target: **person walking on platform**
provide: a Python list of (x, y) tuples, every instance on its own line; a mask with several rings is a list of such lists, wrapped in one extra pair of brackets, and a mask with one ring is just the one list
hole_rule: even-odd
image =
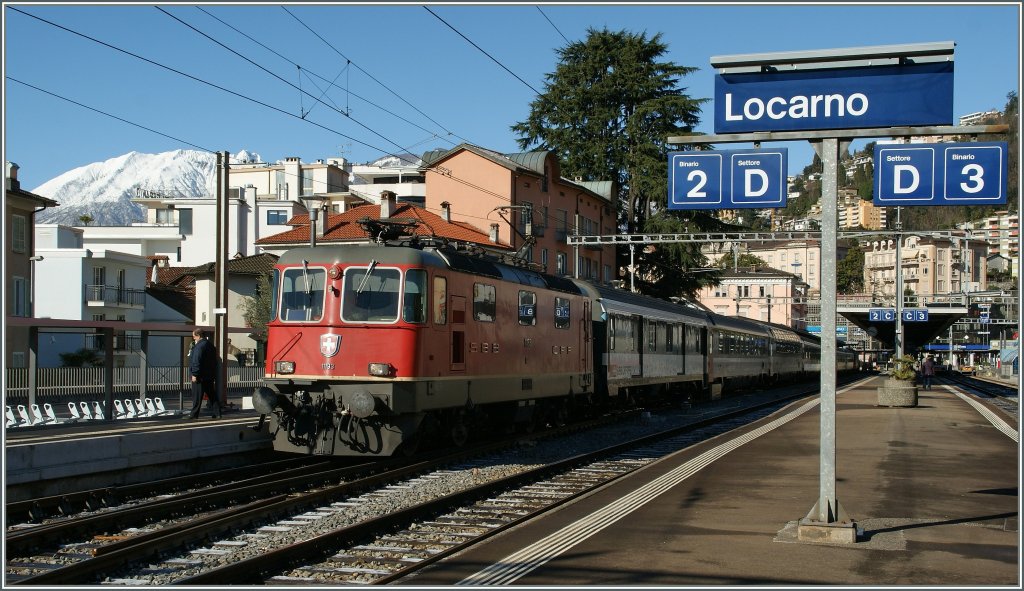
[(931, 390), (931, 383), (935, 373), (935, 363), (930, 353), (926, 358), (921, 367), (921, 371), (923, 379), (924, 390)]
[(189, 354), (189, 362), (192, 386), (193, 404), (188, 419), (197, 419), (200, 414), (204, 393), (210, 402), (210, 408), (213, 414), (213, 418), (217, 419), (221, 417), (221, 409), (215, 386), (215, 380), (217, 372), (217, 354), (216, 347), (206, 338), (201, 330), (197, 329), (193, 331), (194, 342)]

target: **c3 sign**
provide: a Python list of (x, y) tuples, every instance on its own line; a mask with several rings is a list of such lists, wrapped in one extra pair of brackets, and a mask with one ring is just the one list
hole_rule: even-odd
[(944, 62), (886, 66), (751, 73), (729, 73), (717, 75), (715, 83), (715, 133), (732, 133), (936, 125), (949, 125), (953, 119), (953, 62)]

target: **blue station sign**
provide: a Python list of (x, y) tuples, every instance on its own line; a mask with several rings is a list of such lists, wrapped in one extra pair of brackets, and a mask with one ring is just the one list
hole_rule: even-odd
[(677, 210), (702, 209), (785, 208), (787, 194), (788, 149), (685, 152), (669, 152), (668, 181), (668, 208)]
[(877, 145), (874, 151), (874, 204), (882, 206), (913, 206), (994, 205), (1007, 203), (1008, 144), (1004, 142), (973, 142), (965, 143)]
[(714, 105), (716, 134), (734, 133), (862, 128), (953, 124), (953, 61), (932, 63), (772, 72), (723, 73), (716, 76)]
[(929, 318), (928, 311), (927, 309), (919, 308), (909, 308), (901, 310), (901, 319), (905, 322), (927, 322)]
[(896, 317), (896, 312), (894, 308), (873, 308), (869, 310), (869, 322), (888, 322), (895, 321)]

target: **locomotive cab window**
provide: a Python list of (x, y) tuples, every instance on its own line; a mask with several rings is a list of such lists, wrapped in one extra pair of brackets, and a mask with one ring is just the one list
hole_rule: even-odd
[(520, 325), (527, 326), (534, 326), (536, 323), (536, 292), (520, 290), (519, 294), (518, 319)]
[(281, 319), (285, 321), (296, 321), (307, 322), (320, 320), (323, 312), (324, 290), (326, 275), (326, 270), (322, 268), (311, 268), (305, 265), (284, 270), (282, 280), (281, 303)]
[(554, 322), (555, 329), (568, 329), (570, 326), (570, 300), (566, 298), (555, 297)]
[(394, 322), (398, 320), (401, 277), (399, 269), (378, 267), (374, 261), (367, 267), (349, 267), (345, 272), (342, 296), (342, 320), (348, 322)]
[(427, 302), (426, 298), (427, 274), (425, 270), (417, 269), (411, 269), (406, 272), (403, 311), (403, 318), (406, 322), (413, 323), (422, 323), (426, 322), (427, 314), (426, 306)]

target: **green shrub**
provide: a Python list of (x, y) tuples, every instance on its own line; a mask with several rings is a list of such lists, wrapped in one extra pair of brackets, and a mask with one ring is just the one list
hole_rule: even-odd
[(912, 356), (908, 355), (905, 355), (900, 358), (895, 360), (891, 374), (891, 377), (899, 380), (910, 381), (914, 380), (916, 376), (916, 372), (914, 368), (914, 360)]

